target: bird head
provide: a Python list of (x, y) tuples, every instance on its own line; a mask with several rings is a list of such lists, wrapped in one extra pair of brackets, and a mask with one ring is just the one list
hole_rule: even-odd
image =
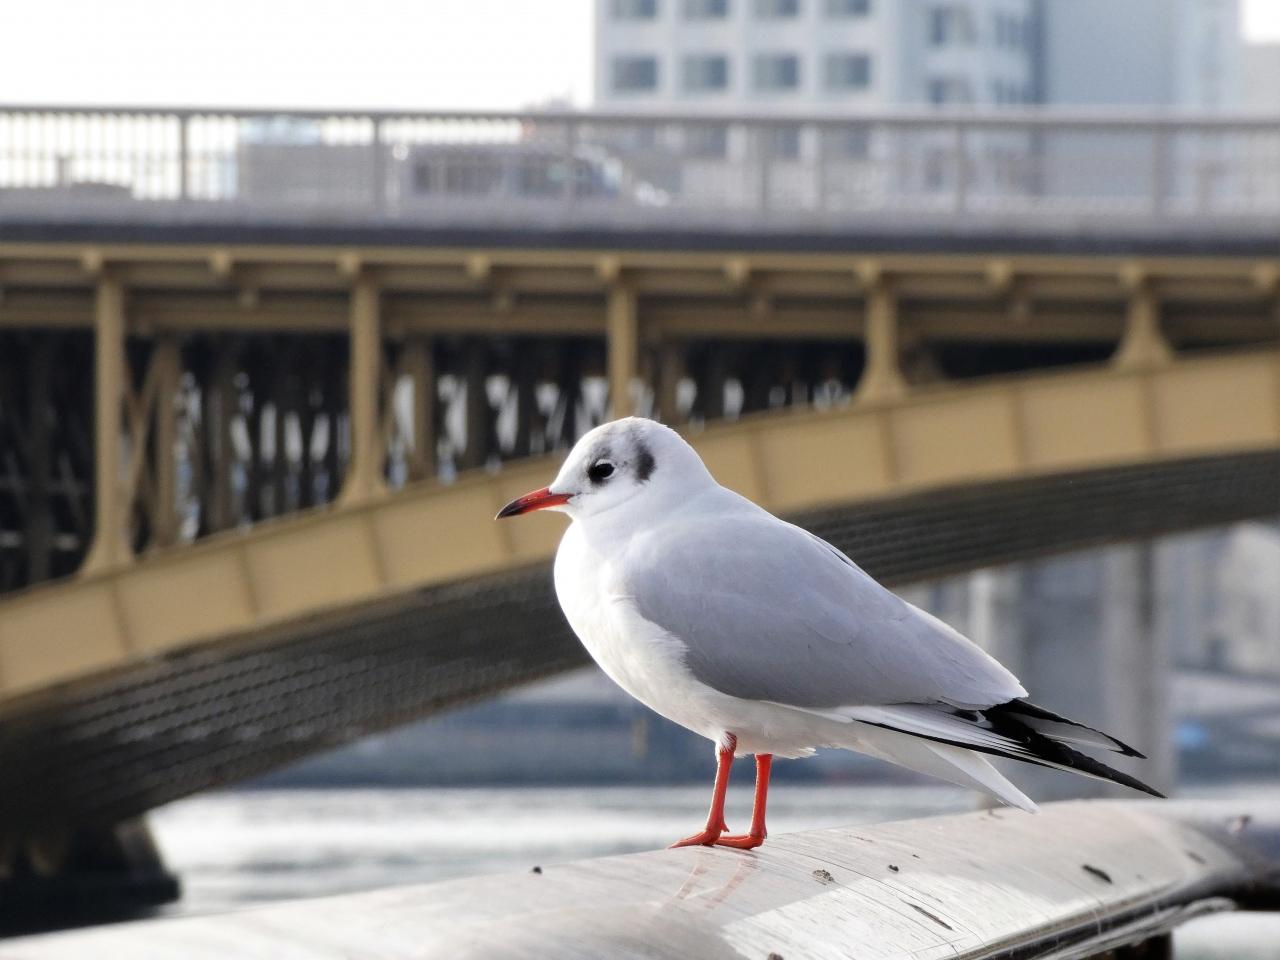
[(593, 516), (625, 506), (629, 508), (641, 503), (656, 511), (688, 497), (704, 485), (715, 483), (696, 452), (672, 429), (649, 419), (629, 417), (600, 425), (583, 436), (571, 450), (552, 484), (510, 501), (496, 516), (500, 519), (547, 508), (569, 514), (574, 520)]

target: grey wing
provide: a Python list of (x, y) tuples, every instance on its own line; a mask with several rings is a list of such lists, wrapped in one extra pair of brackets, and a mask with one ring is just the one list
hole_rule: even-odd
[(1026, 694), (1015, 678), (994, 659), (950, 627), (886, 590), (835, 548), (810, 533), (757, 509), (669, 525), (644, 538), (629, 552), (620, 591), (633, 600), (640, 615), (687, 645), (686, 664), (701, 682), (732, 696), (816, 709), (903, 703), (945, 703), (967, 707), (991, 706)]

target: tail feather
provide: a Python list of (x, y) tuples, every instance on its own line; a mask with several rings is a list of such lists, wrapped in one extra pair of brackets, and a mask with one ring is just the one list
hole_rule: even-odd
[(925, 774), (989, 794), (1010, 805), (1032, 813), (1037, 812), (1037, 805), (991, 765), (987, 759), (967, 748), (962, 748), (886, 728), (865, 728), (859, 730), (857, 740), (846, 745), (850, 748)]
[(1075, 749), (1072, 744), (1100, 745), (1098, 738), (1104, 739), (1108, 749), (1134, 756), (1142, 756), (1120, 741), (1022, 701), (1015, 700), (982, 710), (969, 710), (937, 704), (906, 704), (849, 709), (845, 714), (860, 723), (908, 734), (931, 742), (1073, 772), (1097, 779), (1114, 782), (1156, 797), (1164, 796), (1150, 786)]

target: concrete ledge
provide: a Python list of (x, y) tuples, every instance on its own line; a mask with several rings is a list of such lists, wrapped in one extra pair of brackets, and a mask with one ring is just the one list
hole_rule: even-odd
[(1154, 802), (1049, 804), (1039, 816), (1004, 810), (781, 836), (752, 853), (700, 848), (612, 857), (508, 874), (275, 905), (227, 915), (143, 922), (91, 931), (15, 940), (0, 946), (0, 960), (271, 958), (275, 960), (346, 960), (350, 958), (739, 958), (886, 958), (1079, 956), (1159, 937), (1190, 916), (1242, 907), (1273, 907), (1280, 903), (1280, 860), (1275, 860), (1280, 809), (1269, 812)]

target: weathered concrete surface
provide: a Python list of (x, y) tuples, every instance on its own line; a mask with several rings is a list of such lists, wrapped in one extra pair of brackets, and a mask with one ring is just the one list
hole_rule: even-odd
[(1275, 902), (1280, 885), (1274, 816), (1240, 819), (1245, 811), (1154, 802), (1050, 804), (1037, 816), (1006, 810), (781, 836), (754, 852), (699, 848), (611, 857), (508, 874), (269, 906), (228, 915), (142, 922), (90, 931), (14, 940), (0, 946), (0, 960), (114, 960), (264, 958), (275, 960), (351, 960), (355, 958), (757, 958), (902, 958), (1028, 956), (1072, 957), (1161, 934), (1192, 915)]

